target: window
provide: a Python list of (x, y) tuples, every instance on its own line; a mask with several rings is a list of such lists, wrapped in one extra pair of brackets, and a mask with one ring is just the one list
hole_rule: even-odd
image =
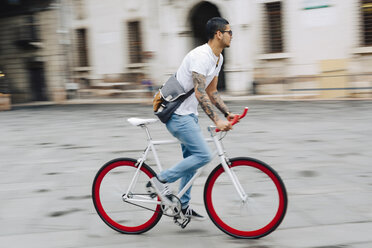
[(365, 46), (372, 46), (372, 0), (362, 0), (360, 1), (361, 9), (361, 15), (362, 21), (361, 25), (362, 27), (362, 36), (361, 38), (362, 44), (360, 45)]
[(38, 30), (39, 28), (34, 17), (35, 16), (30, 15), (23, 17), (22, 23), (19, 27), (18, 32), (18, 40), (21, 41), (25, 41), (29, 42), (36, 41), (40, 41), (40, 39), (38, 33), (39, 33)]
[(76, 30), (77, 44), (78, 63), (79, 68), (80, 67), (84, 67), (89, 66), (88, 54), (87, 39), (87, 33), (86, 29), (82, 28), (84, 29), (78, 29)]
[(140, 28), (140, 23), (139, 21), (136, 21), (132, 22), (128, 22), (128, 28), (129, 48), (129, 53), (130, 63), (141, 63), (142, 61), (142, 44)]
[(284, 49), (283, 48), (283, 37), (282, 32), (283, 34), (282, 15), (282, 1), (277, 1), (275, 2), (271, 2), (265, 3), (265, 7), (264, 12), (265, 10), (265, 47), (266, 53), (282, 53)]

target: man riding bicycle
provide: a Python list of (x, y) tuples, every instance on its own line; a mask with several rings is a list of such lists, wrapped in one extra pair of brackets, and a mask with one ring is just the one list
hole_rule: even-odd
[[(194, 87), (194, 93), (184, 101), (172, 115), (166, 125), (169, 132), (180, 141), (184, 159), (174, 166), (169, 169), (163, 171), (151, 179), (151, 183), (148, 185), (153, 187), (163, 202), (171, 204), (172, 200), (168, 184), (181, 179), (180, 186), (180, 190), (185, 186), (199, 168), (209, 163), (212, 158), (210, 150), (203, 136), (200, 128), (198, 124), (198, 113), (197, 108), (199, 103), (204, 111), (215, 124), (217, 128), (223, 131), (229, 131), (232, 127), (229, 121), (234, 118), (221, 98), (217, 90), (218, 76), (222, 66), (223, 62), (222, 50), (230, 45), (232, 37), (232, 31), (227, 20), (220, 17), (214, 17), (207, 22), (206, 27), (207, 36), (209, 40), (206, 44), (197, 47), (188, 53), (183, 60), (176, 74), (177, 79), (187, 93)], [(205, 219), (203, 216), (192, 210), (189, 204), (191, 197), (191, 186), (186, 193), (181, 197), (182, 214), (192, 219), (201, 220)], [(213, 103), (224, 115), (227, 119), (221, 119), (212, 107)]]

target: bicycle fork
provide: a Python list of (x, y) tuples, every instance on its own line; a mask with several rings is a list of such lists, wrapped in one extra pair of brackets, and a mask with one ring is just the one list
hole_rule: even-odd
[(237, 193), (244, 204), (247, 200), (248, 196), (245, 192), (238, 179), (235, 173), (228, 165), (225, 158), (223, 162), (222, 161), (222, 165), (226, 173), (227, 173), (231, 180), (232, 181)]
[(217, 153), (221, 161), (222, 167), (223, 165), (224, 170), (232, 181), (238, 195), (244, 204), (247, 200), (248, 196), (245, 192), (236, 175), (229, 165), (230, 163), (226, 155), (221, 142), (218, 138), (216, 134), (214, 132), (215, 127), (209, 127), (208, 129), (211, 134), (213, 141), (216, 145)]

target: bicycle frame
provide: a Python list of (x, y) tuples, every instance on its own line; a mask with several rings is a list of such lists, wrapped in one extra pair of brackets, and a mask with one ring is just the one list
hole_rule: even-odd
[[(156, 176), (156, 172), (164, 171), (157, 152), (158, 145), (179, 143), (179, 140), (153, 140), (148, 129), (149, 124), (157, 122), (155, 118), (147, 119), (133, 117), (127, 120), (131, 125), (143, 128), (147, 135), (147, 145), (141, 156), (136, 160), (124, 157), (113, 159), (103, 165), (97, 173), (92, 186), (92, 197), (95, 208), (98, 214), (107, 225), (116, 231), (126, 234), (138, 234), (146, 232), (155, 226), (163, 215), (173, 218), (174, 223), (184, 229), (195, 216), (183, 211), (180, 198), (185, 195), (195, 181), (201, 174), (205, 166), (197, 170), (195, 174), (179, 192), (169, 195), (168, 186), (163, 188), (168, 191), (165, 199), (162, 187), (157, 188), (153, 183), (159, 183), (149, 178)], [(281, 223), (287, 210), (288, 198), (284, 183), (276, 171), (266, 163), (250, 157), (238, 157), (229, 159), (224, 149), (222, 140), (226, 133), (220, 133), (213, 125), (207, 128), (210, 135), (206, 141), (214, 143), (213, 157), (218, 157), (220, 164), (210, 172), (204, 187), (204, 201), (205, 209), (211, 220), (220, 230), (233, 237), (251, 239), (264, 237), (274, 231)], [(240, 115), (229, 116), (230, 125), (234, 125), (247, 114), (248, 108)], [(151, 163), (158, 168), (151, 168), (146, 161), (152, 152)], [(231, 128), (220, 126), (225, 130)]]
[[(173, 144), (179, 143), (179, 140), (153, 140), (148, 129), (147, 125), (143, 124), (144, 125), (140, 125), (145, 131), (147, 135), (147, 140), (148, 144), (141, 157), (137, 161), (136, 165), (137, 169), (130, 184), (126, 193), (123, 197), (124, 201), (131, 202), (155, 203), (159, 204), (162, 202), (143, 196), (137, 196), (138, 198), (129, 197), (133, 188), (137, 181), (140, 169), (143, 164), (146, 160), (150, 149), (153, 155), (159, 172), (163, 170), (160, 160), (155, 147), (156, 145)], [(208, 130), (212, 138), (206, 139), (207, 142), (213, 142), (216, 148), (213, 153), (213, 157), (218, 156), (223, 167), (225, 171), (233, 183), (237, 193), (244, 204), (247, 199), (247, 195), (244, 190), (233, 171), (229, 166), (230, 162), (225, 152), (220, 138), (216, 131), (216, 127), (210, 126)], [(205, 166), (199, 169), (186, 185), (180, 191), (176, 196), (180, 199), (191, 186), (196, 179), (200, 176), (205, 167)]]

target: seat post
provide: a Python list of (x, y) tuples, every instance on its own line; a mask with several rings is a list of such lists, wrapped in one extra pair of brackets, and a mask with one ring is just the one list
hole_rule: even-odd
[(152, 138), (148, 129), (146, 125), (142, 124), (144, 125), (140, 125), (144, 130), (145, 128), (145, 131), (147, 135), (148, 140), (152, 140)]

